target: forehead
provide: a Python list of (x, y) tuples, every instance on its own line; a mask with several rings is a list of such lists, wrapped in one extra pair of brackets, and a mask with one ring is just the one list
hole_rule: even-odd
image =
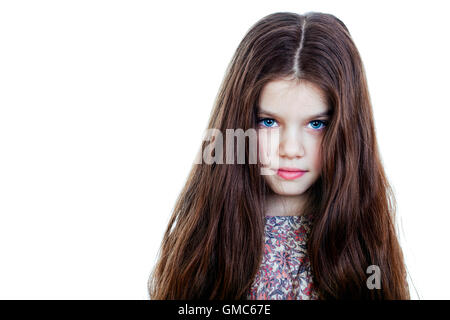
[(292, 116), (293, 114), (306, 115), (328, 111), (329, 107), (326, 102), (326, 98), (324, 92), (316, 85), (310, 82), (304, 80), (300, 81), (288, 80), (280, 79), (282, 80), (275, 80), (268, 83), (264, 86), (259, 98), (258, 111), (260, 112), (267, 111), (282, 116)]

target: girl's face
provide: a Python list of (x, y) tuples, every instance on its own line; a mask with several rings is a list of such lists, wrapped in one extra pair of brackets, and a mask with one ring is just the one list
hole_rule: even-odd
[[(303, 194), (319, 178), (321, 169), (320, 154), (320, 145), (330, 117), (328, 105), (322, 90), (310, 82), (303, 81), (299, 83), (291, 80), (275, 80), (265, 85), (260, 96), (258, 110), (258, 133), (259, 155), (265, 169), (263, 174), (266, 182), (275, 194), (290, 196)], [(286, 170), (298, 170), (290, 172)]]

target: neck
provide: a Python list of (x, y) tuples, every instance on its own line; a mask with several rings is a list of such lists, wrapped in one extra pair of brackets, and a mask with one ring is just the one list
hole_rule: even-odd
[(299, 216), (303, 215), (303, 210), (304, 198), (302, 195), (288, 196), (280, 195), (272, 193), (272, 194), (267, 195), (266, 202), (266, 208), (265, 212), (266, 216)]

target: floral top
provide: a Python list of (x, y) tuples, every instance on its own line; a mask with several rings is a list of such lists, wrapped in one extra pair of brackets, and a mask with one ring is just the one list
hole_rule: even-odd
[(262, 262), (247, 296), (248, 300), (298, 300), (319, 299), (313, 285), (312, 277), (309, 260), (307, 253), (307, 238), (312, 227), (311, 218), (304, 216), (265, 216), (265, 247)]

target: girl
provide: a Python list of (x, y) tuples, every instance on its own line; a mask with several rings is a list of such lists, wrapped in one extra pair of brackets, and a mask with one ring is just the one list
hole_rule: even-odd
[[(372, 110), (364, 68), (359, 53), (345, 24), (331, 14), (309, 12), (303, 15), (286, 12), (278, 12), (264, 17), (249, 30), (239, 45), (228, 68), (215, 102), (208, 126), (224, 133), (229, 129), (256, 130), (259, 162), (249, 162), (250, 146), (245, 149), (245, 163), (232, 164), (220, 162), (195, 164), (177, 201), (160, 249), (158, 260), (149, 280), (150, 299), (410, 299), (402, 251), (395, 233), (395, 199), (382, 167), (376, 139)], [(212, 138), (213, 147), (219, 139)], [(200, 152), (207, 145), (203, 141)], [(271, 138), (276, 132), (278, 140)]]

